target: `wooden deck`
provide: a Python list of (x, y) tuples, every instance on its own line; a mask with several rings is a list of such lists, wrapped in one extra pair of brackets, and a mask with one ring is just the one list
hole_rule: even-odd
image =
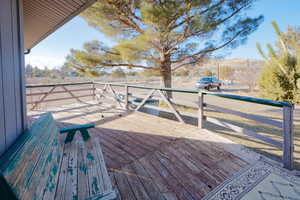
[(86, 123), (96, 123), (96, 128), (90, 130), (92, 137), (98, 137), (101, 145), (107, 167), (114, 187), (118, 189), (122, 200), (158, 200), (162, 199), (171, 200), (182, 199), (195, 200), (200, 199), (206, 194), (237, 172), (248, 165), (252, 161), (237, 150), (240, 146), (214, 134), (204, 130), (200, 130), (196, 127), (138, 112), (127, 112), (110, 105), (80, 104), (73, 104), (49, 109), (44, 109), (40, 111), (30, 111), (29, 115), (31, 119), (46, 111), (52, 111), (56, 120), (60, 122), (60, 126), (76, 125)]

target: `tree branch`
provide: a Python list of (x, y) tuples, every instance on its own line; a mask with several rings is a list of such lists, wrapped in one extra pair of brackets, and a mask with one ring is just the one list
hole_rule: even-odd
[[(154, 67), (150, 67), (142, 65), (127, 64), (123, 63), (124, 64), (108, 63), (100, 63), (97, 65), (102, 65), (104, 67), (122, 67), (137, 68), (151, 70), (159, 71), (159, 69)], [(74, 67), (78, 69), (78, 68), (81, 69), (84, 67), (74, 63), (71, 64), (75, 66)], [(102, 68), (100, 67), (94, 67), (97, 68)]]
[(110, 67), (125, 67), (140, 68), (145, 69), (158, 70), (157, 68), (151, 67), (146, 66), (142, 65), (126, 64), (125, 63), (121, 64), (107, 63), (100, 63), (98, 64), (103, 66)]
[[(226, 42), (221, 45), (217, 47), (205, 49), (198, 52), (192, 55), (186, 56), (183, 57), (178, 60), (174, 61), (171, 61), (171, 63), (179, 63), (184, 62), (184, 61), (193, 57), (201, 55), (202, 56), (203, 56), (209, 53), (220, 49), (228, 45), (236, 39), (244, 30), (240, 31), (239, 31), (236, 35)], [(175, 71), (177, 68), (176, 66), (176, 68)]]
[[(185, 40), (200, 33), (202, 30), (195, 33), (190, 33), (192, 34), (187, 35), (188, 31), (188, 28), (186, 27), (182, 36), (178, 39), (176, 41), (174, 45), (171, 46), (174, 46), (170, 48), (168, 53), (169, 53), (175, 49), (176, 49), (176, 46), (181, 43)], [(228, 16), (215, 24), (213, 25), (216, 26), (217, 26), (225, 22), (233, 17), (237, 14), (243, 9), (247, 6), (246, 5), (239, 8)], [(226, 1), (222, 0), (221, 1), (207, 9), (200, 14), (202, 14), (220, 5)], [(191, 18), (186, 19), (185, 23), (189, 23), (187, 22), (192, 19), (194, 16), (189, 17)]]
[[(202, 15), (211, 10), (214, 9), (219, 6), (226, 1), (224, 0), (220, 0), (219, 2), (213, 5), (199, 13), (197, 13), (198, 16)], [(191, 16), (190, 16), (181, 22), (177, 24), (176, 24), (169, 29), (172, 30), (179, 27), (184, 24), (186, 23), (195, 17), (197, 15), (193, 15)]]
[(205, 58), (206, 54), (204, 54), (202, 55), (195, 60), (191, 62), (185, 63), (182, 64), (175, 67), (171, 69), (172, 72), (178, 70), (180, 68), (184, 67), (184, 66), (198, 63), (201, 59)]
[(128, 26), (128, 27), (132, 28), (139, 33), (144, 33), (144, 32), (128, 15), (132, 16), (132, 14), (130, 14), (131, 10), (129, 13), (124, 12), (121, 8), (114, 4), (114, 2), (107, 1), (108, 3), (109, 4), (115, 8), (117, 12), (117, 13), (126, 18), (126, 20), (122, 19), (119, 15), (117, 18), (117, 20), (118, 20), (123, 24)]

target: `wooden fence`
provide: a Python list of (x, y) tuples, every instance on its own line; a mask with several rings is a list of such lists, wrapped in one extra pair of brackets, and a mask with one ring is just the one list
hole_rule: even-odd
[[(190, 90), (166, 88), (149, 87), (134, 85), (111, 83), (89, 82), (83, 82), (81, 83), (69, 83), (59, 84), (37, 85), (27, 85), (27, 98), (37, 96), (38, 100), (29, 101), (27, 102), (33, 106), (29, 109), (34, 109), (43, 102), (60, 101), (74, 99), (82, 103), (81, 98), (87, 97), (91, 97), (96, 100), (101, 101), (102, 98), (108, 98), (113, 100), (126, 109), (133, 109), (137, 111), (141, 109), (147, 102), (156, 98), (166, 103), (170, 110), (181, 123), (185, 123), (183, 117), (166, 94), (168, 91), (198, 95), (198, 126), (201, 130), (205, 121), (207, 121), (232, 130), (258, 139), (282, 150), (283, 152), (283, 166), (288, 169), (293, 169), (293, 154), (294, 150), (293, 137), (293, 115), (294, 105), (291, 103), (275, 101), (257, 98), (204, 91)], [(209, 104), (204, 98), (206, 95), (210, 95), (233, 100), (265, 105), (281, 108), (283, 118), (282, 122), (271, 119), (267, 117), (249, 114), (227, 108)], [(282, 129), (283, 137), (283, 141), (276, 140), (270, 137), (262, 135), (254, 131), (239, 127), (212, 117), (205, 116), (205, 109), (212, 109), (218, 112), (234, 115), (250, 120), (269, 125)], [(136, 94), (132, 94), (130, 89), (138, 89), (149, 90), (148, 94), (142, 97)], [(68, 97), (50, 98), (52, 94), (61, 96), (63, 94), (68, 94)], [(143, 100), (136, 105), (131, 99), (139, 98)], [(30, 91), (35, 88), (45, 88), (40, 92), (32, 92)], [(88, 91), (91, 93), (76, 95), (79, 93), (85, 92), (83, 91)], [(118, 86), (119, 91), (115, 90)], [(77, 86), (77, 88), (71, 87), (73, 86)]]
[[(77, 100), (78, 102), (82, 102), (81, 98), (90, 97), (95, 98), (95, 88), (93, 82), (79, 82), (77, 83), (70, 83), (39, 85), (27, 85), (26, 88), (27, 104), (31, 105), (30, 110), (33, 110), (37, 108), (40, 104), (48, 102), (52, 102), (63, 101), (73, 99)], [(77, 94), (80, 93), (80, 95)], [(38, 89), (39, 91), (36, 90)]]
[[(282, 161), (285, 168), (289, 169), (293, 169), (293, 154), (294, 150), (293, 135), (293, 117), (294, 105), (291, 103), (268, 100), (264, 99), (219, 93), (204, 91), (190, 90), (167, 88), (148, 87), (142, 86), (121, 84), (107, 83), (94, 82), (96, 90), (96, 99), (101, 100), (101, 98), (109, 97), (117, 102), (121, 106), (127, 109), (131, 109), (130, 104), (134, 103), (128, 99), (131, 97), (139, 97), (131, 93), (130, 88), (149, 90), (148, 94), (143, 99), (134, 109), (137, 110), (141, 109), (150, 99), (153, 99), (155, 93), (158, 93), (155, 97), (166, 103), (171, 111), (181, 123), (185, 123), (183, 118), (172, 102), (167, 96), (165, 92), (169, 91), (176, 92), (194, 94), (198, 95), (198, 126), (201, 130), (205, 121), (207, 121), (243, 134), (254, 137), (283, 151)], [(282, 108), (282, 114), (283, 118), (282, 122), (277, 121), (266, 117), (249, 114), (210, 104), (204, 101), (204, 96), (210, 95), (233, 100), (253, 103), (254, 104), (259, 104)], [(234, 115), (250, 120), (269, 125), (282, 129), (283, 137), (283, 141), (276, 140), (270, 137), (262, 135), (254, 131), (236, 126), (236, 125), (231, 124), (212, 117), (205, 116), (204, 112), (207, 107), (218, 112)], [(123, 88), (121, 92), (117, 93), (114, 87)]]

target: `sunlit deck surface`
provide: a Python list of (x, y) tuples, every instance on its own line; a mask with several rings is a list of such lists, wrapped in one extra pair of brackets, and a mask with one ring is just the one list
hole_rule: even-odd
[(165, 119), (139, 112), (127, 112), (123, 109), (108, 105), (84, 104), (70, 104), (53, 108), (43, 109), (36, 111), (29, 111), (30, 119), (46, 111), (52, 111), (60, 126), (65, 126), (82, 124), (87, 123), (96, 123), (96, 129), (90, 129), (91, 136), (99, 138), (107, 167), (114, 186), (120, 193), (121, 199), (136, 200), (184, 199), (195, 200), (200, 199), (206, 194), (237, 172), (250, 164), (251, 160), (239, 152), (237, 145), (223, 138), (204, 130), (200, 130), (196, 127)]

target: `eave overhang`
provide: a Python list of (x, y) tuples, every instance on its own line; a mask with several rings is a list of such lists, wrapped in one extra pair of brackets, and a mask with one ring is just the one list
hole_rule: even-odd
[(97, 0), (23, 0), (24, 28), (24, 46), (25, 50), (33, 47), (63, 25), (77, 15), (96, 1)]

